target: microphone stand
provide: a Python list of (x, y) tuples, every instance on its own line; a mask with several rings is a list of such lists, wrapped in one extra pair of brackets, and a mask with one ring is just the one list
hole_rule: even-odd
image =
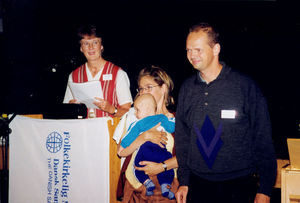
[(3, 167), (0, 176), (0, 189), (1, 187), (0, 196), (0, 203), (8, 203), (8, 186), (9, 182), (8, 163), (9, 143), (9, 135), (12, 131), (9, 127), (9, 123), (15, 118), (16, 114), (13, 114), (11, 118), (2, 118), (1, 116), (0, 123), (0, 137), (2, 144), (2, 155), (1, 153), (2, 159), (2, 165)]

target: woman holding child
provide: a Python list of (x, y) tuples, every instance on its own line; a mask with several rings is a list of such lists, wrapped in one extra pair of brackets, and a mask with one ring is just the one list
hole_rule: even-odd
[[(176, 202), (176, 200), (172, 198), (162, 196), (161, 187), (156, 176), (161, 173), (166, 171), (173, 170), (178, 167), (177, 160), (173, 153), (172, 157), (160, 163), (148, 161), (142, 161), (139, 163), (142, 167), (132, 166), (133, 160), (131, 160), (127, 168), (128, 158), (134, 159), (137, 149), (146, 142), (150, 142), (159, 145), (162, 149), (168, 144), (173, 141), (172, 137), (167, 138), (167, 133), (156, 129), (159, 125), (156, 126), (142, 133), (127, 147), (122, 152), (122, 156), (130, 156), (133, 152), (133, 157), (128, 157), (123, 166), (122, 170), (126, 169), (126, 180), (124, 190), (123, 202)], [(156, 114), (162, 114), (172, 119), (174, 115), (168, 111), (167, 106), (175, 103), (170, 93), (173, 89), (173, 83), (171, 79), (165, 71), (158, 67), (152, 67), (150, 68), (145, 68), (140, 71), (138, 78), (138, 95), (151, 94), (155, 99), (157, 106)], [(136, 182), (133, 172), (133, 167), (137, 170), (144, 171), (144, 173), (148, 175), (153, 182), (155, 186), (152, 194), (147, 193), (146, 187), (142, 185), (143, 183)], [(178, 187), (178, 182), (175, 174), (175, 176), (170, 189), (175, 195)]]

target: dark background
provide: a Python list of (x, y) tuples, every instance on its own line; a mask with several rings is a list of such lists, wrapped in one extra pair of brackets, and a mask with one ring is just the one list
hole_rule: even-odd
[(233, 1), (173, 0), (128, 0), (100, 1), (26, 0), (2, 0), (0, 14), (2, 25), (0, 31), (0, 65), (1, 69), (0, 90), (0, 105), (1, 113), (40, 113), (51, 110), (54, 104), (61, 103), (63, 99), (69, 73), (85, 61), (79, 50), (79, 45), (76, 39), (76, 29), (81, 23), (94, 22), (103, 30), (104, 58), (111, 61), (120, 66), (127, 72), (131, 81), (131, 88), (133, 96), (135, 95), (136, 77), (140, 69), (151, 64), (164, 68), (174, 80), (175, 88), (173, 94), (176, 101), (179, 88), (185, 78), (194, 73), (192, 66), (188, 63), (185, 53), (185, 41), (189, 26), (202, 21), (207, 21), (218, 27), (221, 34), (221, 60), (236, 69), (249, 75), (257, 81), (267, 99), (273, 126), (273, 135), (277, 156), (287, 158), (286, 137), (299, 137), (299, 80), (300, 22), (299, 6), (295, 2), (287, 1), (253, 1), (239, 0)]

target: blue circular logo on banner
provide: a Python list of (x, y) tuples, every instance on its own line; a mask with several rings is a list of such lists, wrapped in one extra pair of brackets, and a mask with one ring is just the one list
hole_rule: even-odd
[(59, 133), (55, 132), (53, 132), (49, 134), (46, 141), (46, 146), (47, 150), (51, 153), (57, 153), (62, 147), (63, 141), (62, 137)]

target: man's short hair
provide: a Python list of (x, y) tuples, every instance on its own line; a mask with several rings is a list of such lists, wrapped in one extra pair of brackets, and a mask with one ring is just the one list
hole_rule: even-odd
[(207, 34), (208, 37), (210, 41), (209, 43), (212, 48), (215, 44), (220, 43), (219, 34), (211, 25), (205, 22), (202, 22), (192, 26), (189, 30), (189, 33), (195, 32), (199, 32), (201, 31)]
[(102, 37), (98, 30), (97, 29), (96, 25), (92, 24), (86, 24), (88, 25), (84, 25), (80, 27), (79, 28), (77, 33), (78, 39), (79, 37), (79, 41), (85, 37), (83, 36), (94, 36), (98, 38), (101, 38), (102, 40)]

